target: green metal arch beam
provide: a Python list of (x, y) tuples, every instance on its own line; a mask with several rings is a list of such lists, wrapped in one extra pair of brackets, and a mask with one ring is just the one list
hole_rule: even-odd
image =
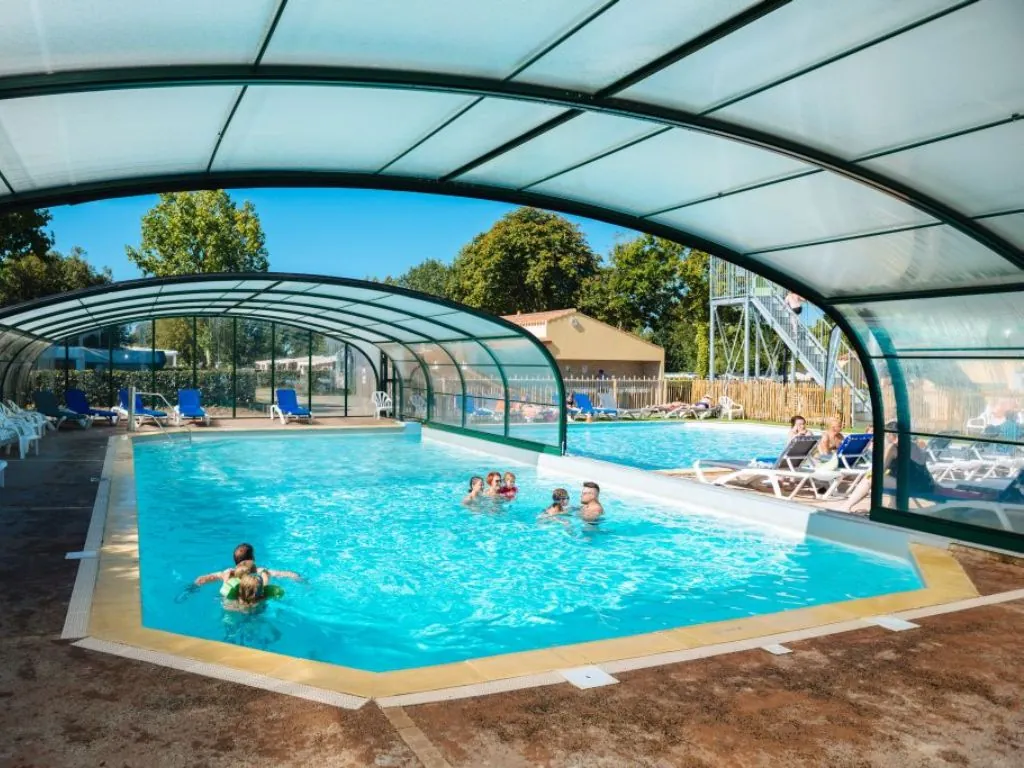
[[(11, 76), (0, 79), (0, 100), (38, 96), (144, 88), (216, 85), (299, 85), (363, 87), (455, 93), (486, 97), (501, 97), (563, 107), (568, 110), (598, 112), (688, 129), (743, 143), (829, 170), (897, 198), (970, 237), (1024, 269), (1024, 253), (1006, 239), (961, 212), (904, 183), (820, 149), (756, 129), (690, 111), (615, 97), (504, 79), (415, 71), (371, 68), (280, 65), (226, 65), (222, 64), (119, 68)], [(43, 207), (65, 201), (66, 189), (56, 188), (37, 194), (14, 192), (0, 201), (0, 210), (22, 203)], [(118, 182), (125, 194), (139, 193), (145, 180), (124, 179)]]

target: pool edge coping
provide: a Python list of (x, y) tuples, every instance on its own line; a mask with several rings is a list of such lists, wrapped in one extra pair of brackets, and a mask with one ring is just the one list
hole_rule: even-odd
[(925, 584), (924, 588), (761, 615), (640, 634), (389, 672), (375, 672), (308, 660), (147, 628), (142, 625), (138, 551), (138, 531), (132, 438), (110, 437), (102, 476), (108, 481), (105, 504), (98, 493), (92, 523), (103, 517), (103, 536), (97, 559), (80, 561), (79, 578), (90, 579), (81, 569), (95, 568), (95, 580), (83, 624), (80, 597), (75, 609), (78, 626), (88, 629), (84, 647), (110, 652), (189, 671), (356, 709), (373, 698), (385, 706), (397, 706), (432, 693), (445, 698), (468, 696), (564, 682), (558, 669), (597, 664), (607, 671), (624, 671), (739, 650), (774, 642), (806, 632), (813, 636), (866, 626), (865, 618), (931, 608), (979, 596), (969, 577), (948, 550), (910, 541), (909, 554)]

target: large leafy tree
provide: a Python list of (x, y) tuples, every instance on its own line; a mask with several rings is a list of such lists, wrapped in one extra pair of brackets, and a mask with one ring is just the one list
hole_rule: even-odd
[(388, 276), (383, 280), (385, 284), (397, 286), (445, 298), (451, 298), (452, 286), (453, 268), (436, 259), (427, 259), (397, 277)]
[(8, 258), (0, 267), (0, 303), (7, 305), (51, 295), (110, 283), (112, 279), (110, 270), (106, 268), (98, 271), (89, 264), (82, 249), (74, 247), (67, 256), (53, 250), (41, 255), (31, 253), (15, 258)]
[(578, 304), (583, 311), (616, 326), (641, 335), (650, 333), (661, 326), (679, 302), (683, 288), (681, 269), (686, 249), (677, 243), (648, 235), (643, 235), (633, 239), (615, 244), (610, 255), (610, 263), (586, 283)]
[(138, 248), (127, 246), (126, 251), (129, 259), (147, 275), (164, 276), (198, 273), (225, 272), (267, 271), (268, 257), (263, 230), (254, 207), (248, 200), (239, 208), (224, 190), (183, 193), (161, 194), (158, 202), (142, 219), (141, 243)]
[(12, 259), (16, 259), (31, 255), (43, 257), (50, 252), (54, 244), (53, 238), (45, 228), (53, 218), (47, 209), (37, 209), (10, 213), (0, 217), (0, 264)]
[(500, 219), (490, 230), (477, 236), (461, 250), (453, 264), (451, 286), (452, 298), (496, 314), (537, 311), (574, 306), (584, 282), (598, 272), (598, 260), (578, 227), (560, 216), (533, 208), (519, 208)]

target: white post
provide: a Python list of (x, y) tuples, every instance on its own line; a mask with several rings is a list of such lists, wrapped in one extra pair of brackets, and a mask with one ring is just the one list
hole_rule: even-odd
[(136, 394), (137, 391), (134, 385), (130, 385), (128, 389), (128, 423), (127, 427), (129, 432), (135, 432), (136, 430), (135, 410)]

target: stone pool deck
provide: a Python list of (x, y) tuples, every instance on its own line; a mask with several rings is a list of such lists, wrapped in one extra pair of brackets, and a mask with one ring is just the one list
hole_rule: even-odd
[[(0, 569), (4, 576), (0, 628), (4, 662), (0, 670), (0, 766), (161, 765), (236, 765), (243, 760), (272, 765), (609, 765), (988, 765), (1015, 765), (1024, 746), (1024, 666), (1019, 651), (1024, 629), (1024, 598), (917, 620), (921, 628), (896, 634), (874, 627), (791, 643), (793, 654), (775, 657), (759, 649), (617, 674), (621, 684), (582, 692), (564, 684), (456, 701), (382, 709), (372, 703), (354, 711), (79, 648), (59, 639), (78, 564), (63, 555), (83, 548), (110, 429), (66, 430), (44, 439), (40, 456), (9, 460), (6, 489), (0, 490)], [(1024, 567), (961, 553), (956, 555), (982, 594), (1024, 588)], [(265, 420), (247, 420), (240, 426), (268, 427)]]

